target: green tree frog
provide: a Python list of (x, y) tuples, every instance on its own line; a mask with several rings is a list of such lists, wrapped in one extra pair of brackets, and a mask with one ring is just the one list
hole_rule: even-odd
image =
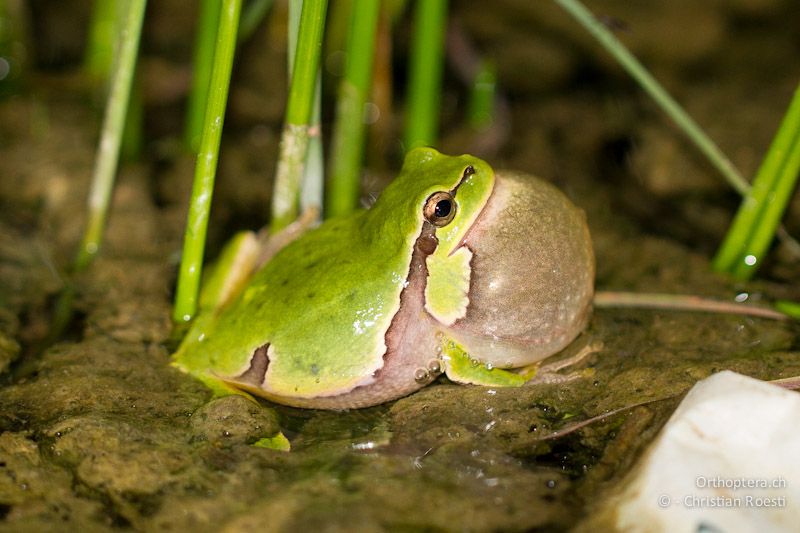
[[(426, 147), (409, 152), (399, 175), (383, 192), (372, 208), (327, 221), (285, 246), (247, 281), (239, 275), (217, 275), (218, 282), (207, 284), (202, 299), (225, 303), (207, 303), (173, 358), (175, 366), (197, 377), (219, 393), (245, 392), (290, 406), (337, 409), (365, 407), (402, 397), (428, 384), (442, 373), (455, 382), (515, 387), (538, 379), (533, 376), (537, 363), (563, 349), (584, 329), (591, 310), (594, 279), (594, 256), (585, 217), (558, 189), (522, 173), (496, 172), (485, 162), (469, 155), (450, 157)], [(232, 263), (251, 265), (252, 254), (233, 253)]]

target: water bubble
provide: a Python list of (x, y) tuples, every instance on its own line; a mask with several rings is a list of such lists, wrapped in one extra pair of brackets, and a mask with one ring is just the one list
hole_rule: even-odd
[(742, 293), (737, 294), (734, 299), (736, 303), (742, 303), (748, 300), (749, 296), (750, 295), (746, 292), (742, 292)]
[(429, 376), (428, 370), (424, 368), (417, 368), (414, 372), (414, 377), (415, 381), (419, 383), (423, 383), (428, 380)]
[(365, 451), (372, 450), (378, 447), (377, 443), (373, 441), (366, 441), (368, 442), (352, 443), (351, 445), (352, 449), (359, 451)]
[(10, 71), (10, 63), (6, 58), (0, 57), (0, 82), (7, 77)]
[(378, 121), (381, 115), (380, 108), (372, 102), (366, 102), (364, 105), (363, 122), (366, 124), (373, 124)]
[(755, 255), (749, 254), (744, 258), (744, 263), (748, 266), (754, 266), (757, 262), (757, 258)]
[(492, 370), (494, 368), (492, 363), (488, 362), (485, 365), (486, 369), (488, 370)]
[(546, 484), (547, 488), (551, 489), (555, 488), (557, 484), (555, 480), (551, 479), (546, 482)]

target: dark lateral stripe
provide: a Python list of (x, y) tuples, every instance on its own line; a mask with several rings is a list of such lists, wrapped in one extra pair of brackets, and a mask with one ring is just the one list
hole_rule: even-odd
[(251, 360), (249, 368), (235, 379), (241, 382), (251, 384), (260, 387), (264, 384), (266, 374), (269, 364), (268, 349), (270, 345), (268, 342), (254, 350)]

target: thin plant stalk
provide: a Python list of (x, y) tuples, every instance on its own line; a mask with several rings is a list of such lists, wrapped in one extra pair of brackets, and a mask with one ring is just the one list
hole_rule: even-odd
[[(690, 140), (738, 193), (743, 196), (749, 192), (750, 185), (732, 163), (686, 112), (649, 73), (612, 33), (583, 6), (579, 0), (553, 0), (572, 16), (599, 41), (602, 46), (608, 51), (651, 97), (655, 102), (676, 124)], [(795, 256), (800, 256), (800, 244), (781, 225), (777, 230), (777, 235)]]
[[(73, 274), (80, 273), (88, 267), (99, 251), (111, 198), (129, 104), (139, 42), (146, 4), (146, 0), (129, 0), (124, 20), (118, 24), (121, 28), (119, 54), (113, 74), (97, 151), (88, 201), (88, 215), (87, 226), (73, 264)], [(72, 318), (75, 287), (71, 280), (67, 279), (55, 306), (49, 332), (41, 347), (48, 346), (60, 338)]]
[(750, 186), (731, 162), (725, 155), (688, 114), (667, 92), (613, 34), (582, 4), (577, 0), (553, 0), (579, 22), (620, 64), (651, 97), (660, 108), (677, 124), (737, 192), (743, 195), (748, 191)]
[(192, 72), (192, 80), (188, 99), (184, 138), (185, 145), (193, 153), (197, 151), (203, 131), (204, 119), (208, 97), (209, 86), (217, 39), (217, 33), (221, 9), (221, 0), (201, 0), (199, 4), (199, 14), (195, 37)]
[(204, 114), (204, 125), (195, 168), (194, 180), (181, 261), (173, 319), (177, 323), (186, 323), (192, 319), (196, 313), (207, 227), (215, 177), (236, 41), (241, 4), (241, 0), (222, 0), (217, 35), (217, 42), (211, 74), (208, 97)]
[(286, 117), (281, 139), (280, 155), (277, 168), (273, 194), (271, 231), (275, 232), (287, 226), (297, 218), (299, 193), (304, 172), (305, 162), (309, 141), (309, 123), (312, 117), (320, 61), (322, 40), (328, 0), (304, 0), (302, 10), (295, 57), (287, 105)]
[(85, 269), (98, 252), (100, 246), (118, 162), (121, 142), (131, 91), (141, 30), (147, 0), (129, 0), (127, 13), (122, 27), (119, 59), (112, 80), (94, 170), (88, 205), (88, 225), (74, 265), (77, 272)]
[(350, 33), (347, 44), (345, 72), (339, 88), (337, 112), (332, 141), (332, 168), (327, 197), (326, 216), (336, 216), (350, 213), (356, 208), (358, 199), (366, 129), (364, 117), (365, 107), (371, 86), (375, 49), (375, 42), (380, 3), (373, 0), (355, 0), (351, 14)]
[(738, 279), (749, 279), (761, 264), (794, 190), (800, 169), (800, 89), (798, 87), (772, 143), (756, 175), (751, 189), (745, 196), (724, 241), (714, 259), (713, 265), (716, 270), (731, 273)]
[(447, 4), (446, 0), (418, 0), (415, 15), (415, 31), (412, 45), (405, 132), (405, 150), (420, 146), (431, 146), (435, 144), (438, 130), (442, 70), (446, 29)]

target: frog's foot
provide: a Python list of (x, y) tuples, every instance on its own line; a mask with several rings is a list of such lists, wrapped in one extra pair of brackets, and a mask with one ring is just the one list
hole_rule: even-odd
[(442, 360), (445, 373), (450, 380), (460, 383), (502, 387), (515, 387), (524, 385), (528, 379), (528, 376), (504, 369), (494, 368), (490, 365), (471, 358), (461, 345), (451, 339), (444, 339), (442, 343)]
[(452, 340), (446, 340), (443, 344), (442, 358), (447, 377), (453, 381), (460, 383), (502, 387), (516, 387), (526, 385), (564, 383), (592, 375), (593, 369), (586, 369), (568, 374), (558, 374), (559, 370), (576, 364), (603, 347), (600, 343), (590, 344), (583, 347), (575, 355), (544, 365), (538, 363), (514, 370), (499, 369), (471, 358), (461, 345)]
[(275, 233), (271, 233), (268, 226), (260, 229), (257, 235), (259, 250), (256, 260), (256, 270), (265, 264), (283, 248), (301, 236), (307, 231), (319, 223), (320, 211), (317, 207), (310, 207), (305, 209), (297, 219), (285, 228)]
[(588, 368), (564, 374), (557, 373), (562, 369), (573, 366), (581, 362), (589, 356), (601, 350), (603, 346), (601, 342), (595, 342), (584, 346), (574, 355), (543, 365), (539, 362), (522, 369), (520, 373), (529, 377), (524, 385), (553, 384), (560, 384), (570, 382), (580, 378), (591, 377), (594, 373), (594, 369)]

